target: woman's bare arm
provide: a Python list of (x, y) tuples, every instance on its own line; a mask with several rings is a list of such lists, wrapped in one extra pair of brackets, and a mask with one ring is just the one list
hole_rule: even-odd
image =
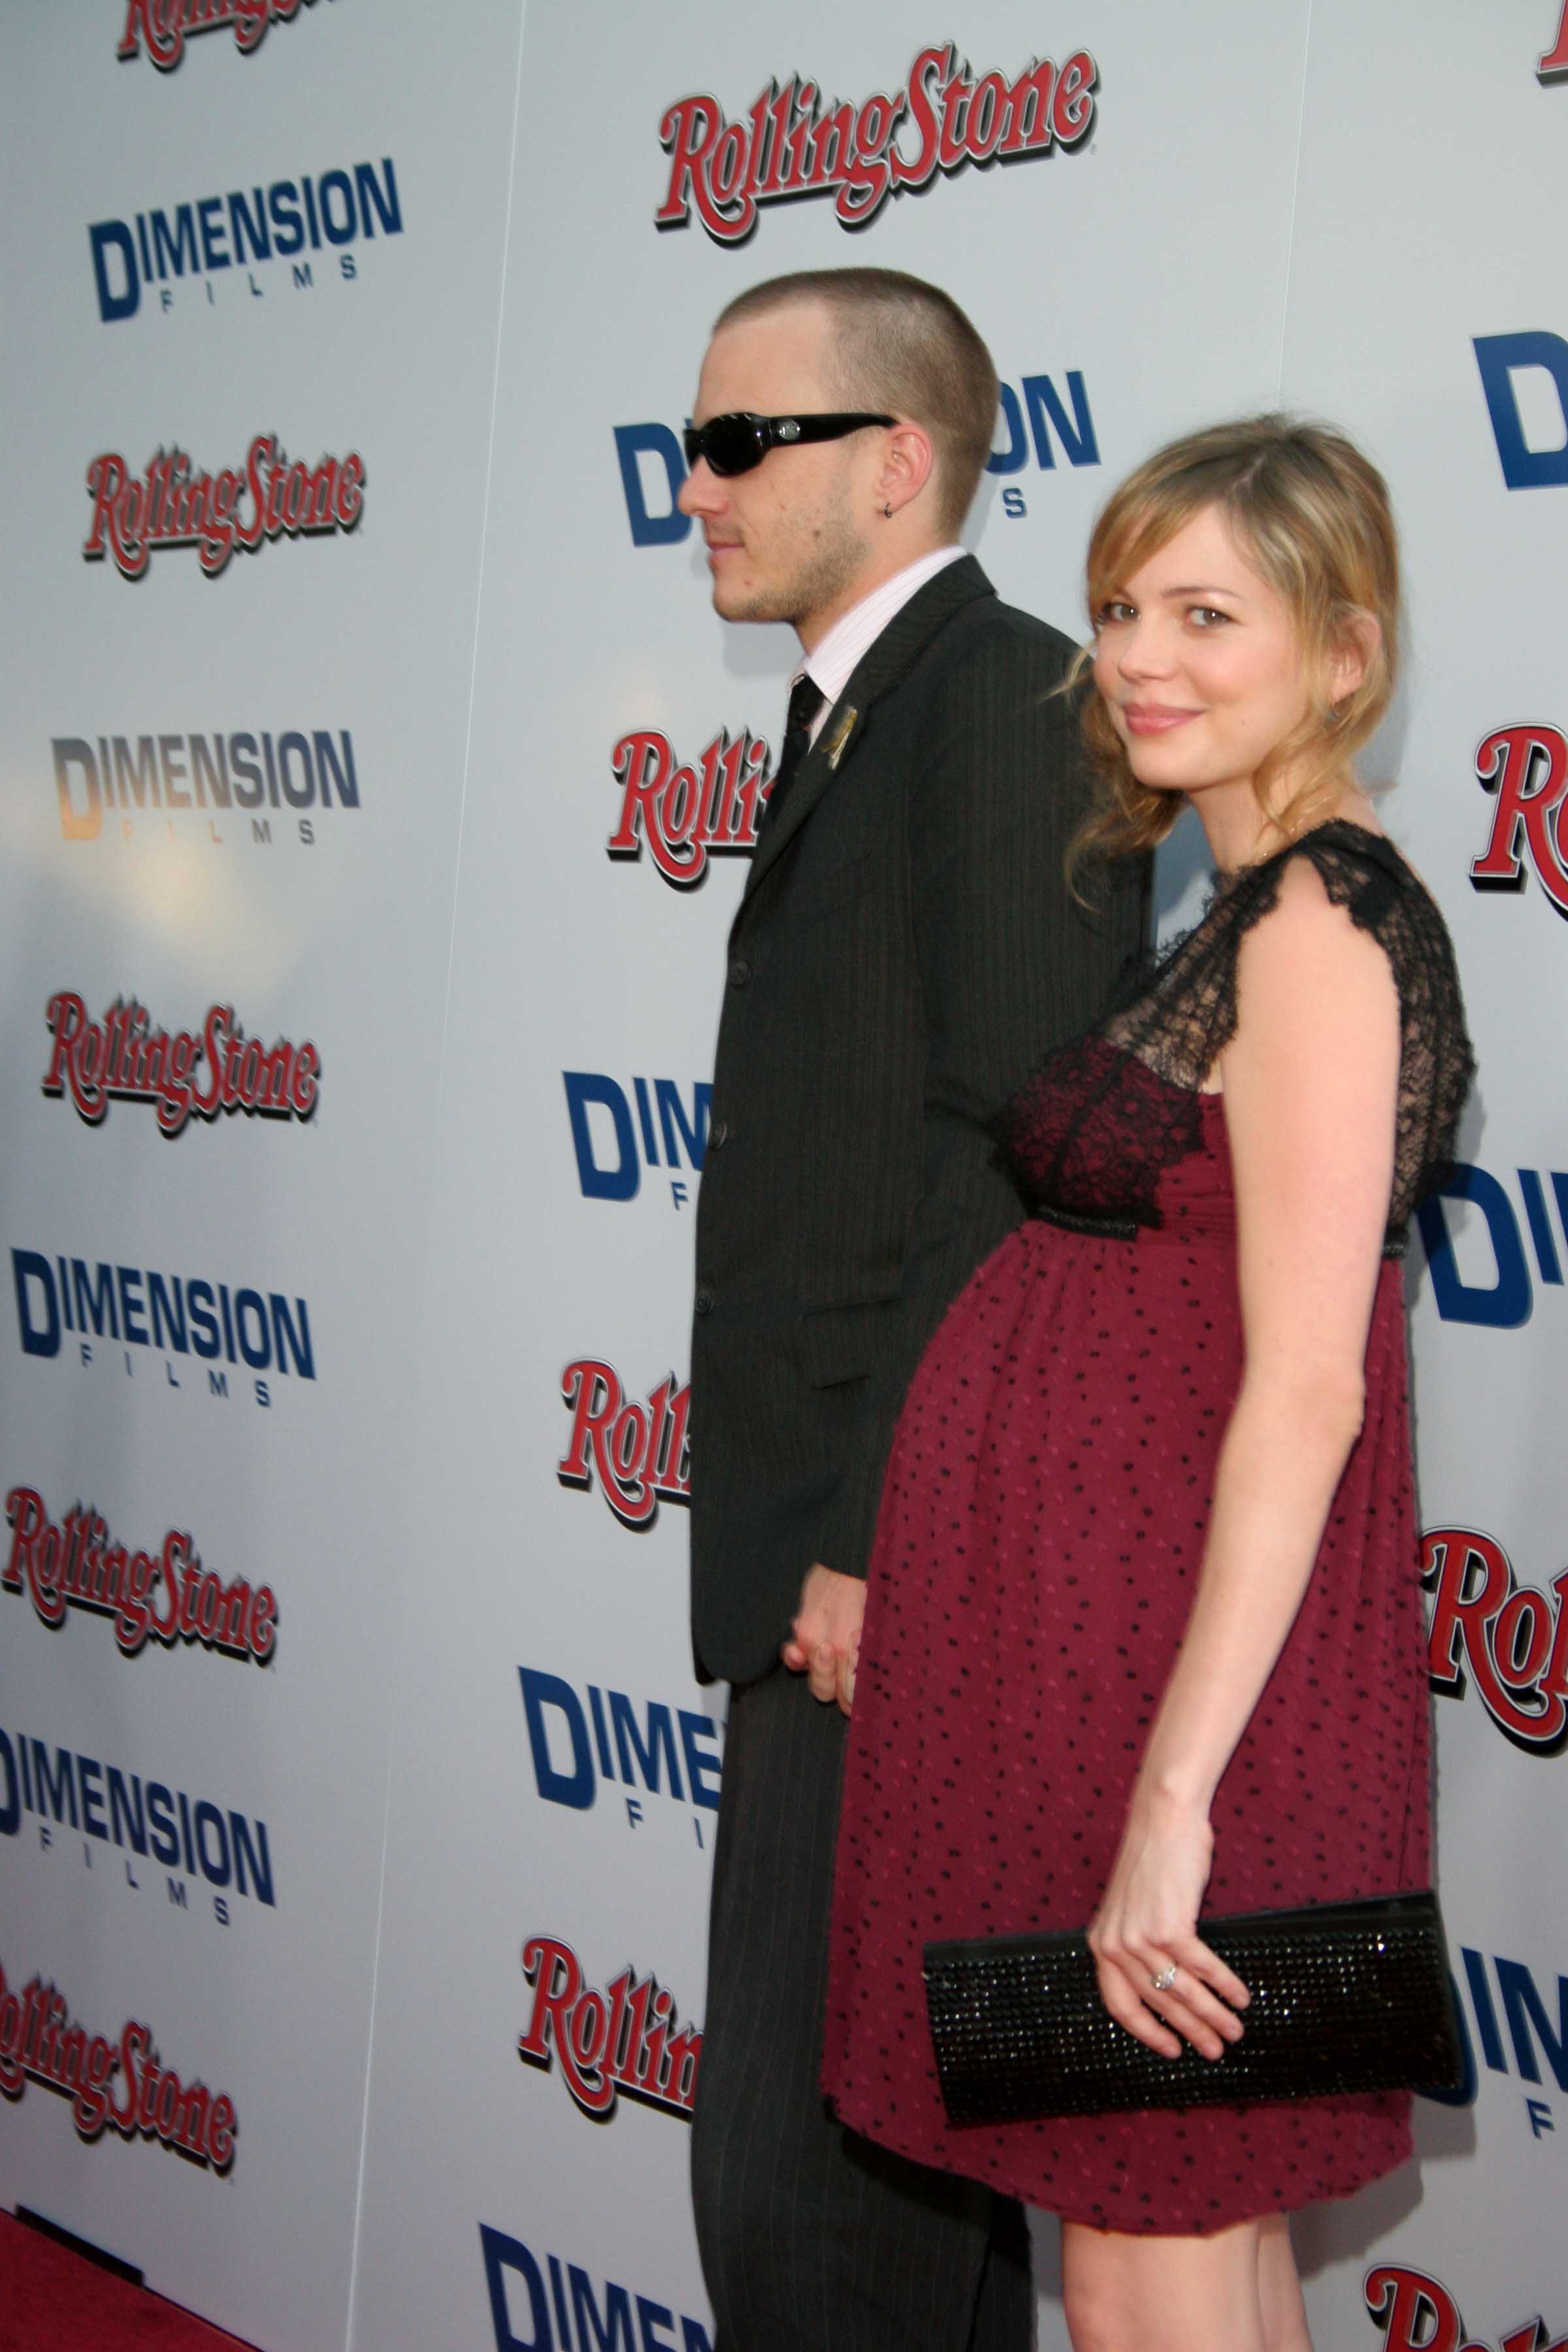
[[(1208, 1538), (1188, 1630), (1149, 1738), (1107, 1893), (1090, 1936), (1110, 2012), (1152, 2047), (1176, 2055), (1175, 2029), (1211, 2057), (1239, 2030), (1224, 2004), (1244, 2005), (1246, 1990), (1201, 1942), (1194, 1927), (1213, 1854), (1208, 1807), (1299, 1612), (1334, 1494), (1363, 1422), (1364, 1356), (1392, 1183), (1400, 1047), (1398, 997), (1384, 952), (1331, 900), (1309, 859), (1287, 866), (1277, 908), (1245, 938), (1240, 953), (1238, 1028), (1220, 1064), (1237, 1198), (1244, 1373), (1220, 1452)], [(1174, 1961), (1180, 1973), (1169, 1992), (1155, 1993), (1150, 1980)]]

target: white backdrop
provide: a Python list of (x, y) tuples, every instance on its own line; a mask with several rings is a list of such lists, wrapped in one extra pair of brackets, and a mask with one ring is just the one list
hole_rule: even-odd
[[(4, 404), (11, 466), (1, 734), (2, 1488), (95, 1511), (132, 1550), (185, 1530), (206, 1569), (277, 1592), (277, 1646), (264, 1665), (183, 1637), (122, 1655), (110, 1617), (0, 1581), (0, 1960), (7, 1992), (52, 1982), (89, 2036), (145, 2022), (163, 2064), (233, 2099), (238, 2132), (222, 2171), (111, 2127), (90, 2142), (37, 2078), (0, 2111), (0, 2193), (145, 2266), (150, 2283), (264, 2347), (702, 2347), (710, 2335), (684, 2182), (723, 1697), (693, 1683), (685, 1630), (684, 1396), (691, 1232), (722, 947), (794, 641), (713, 618), (699, 544), (674, 512), (681, 426), (710, 317), (742, 285), (785, 268), (868, 259), (949, 285), (991, 342), (1005, 387), (994, 463), (967, 534), (1005, 595), (1077, 630), (1081, 547), (1110, 485), (1171, 432), (1282, 400), (1342, 421), (1389, 472), (1406, 535), (1415, 660), (1383, 744), (1389, 815), (1455, 929), (1482, 1068), (1458, 1192), (1428, 1214), (1411, 1262), (1422, 1497), (1434, 1597), (1442, 1885), (1477, 2083), (1468, 2103), (1420, 2108), (1424, 2166), (1298, 2229), (1320, 2347), (1531, 2347), (1568, 2328), (1561, 2232), (1568, 2011), (1561, 1792), (1568, 1638), (1552, 1402), (1563, 1387), (1568, 1153), (1552, 1056), (1568, 894), (1561, 674), (1568, 334), (1555, 253), (1568, 101), (1552, 0), (1317, 6), (981, 0), (921, 41), (882, 2), (853, 16), (805, 0), (784, 32), (687, 0), (639, 18), (599, 5), (287, 4), (175, 40), (181, 8), (100, 0), (64, 17), (5, 9)], [(762, 205), (743, 240), (728, 235), (757, 121), (797, 127), (812, 100), (915, 96), (898, 151), (912, 162), (952, 79), (1018, 79), (1043, 58), (1062, 68), (1053, 152), (947, 163), (847, 230), (831, 190)], [(196, 546), (158, 545), (141, 580), (88, 560), (90, 461), (179, 450), (215, 473), (269, 433), (306, 464), (359, 454), (364, 502), (353, 529), (275, 538), (207, 578)], [(116, 1097), (98, 1125), (44, 1090), (56, 992), (197, 1034), (218, 1005), (263, 1045), (314, 1044), (321, 1093), (309, 1118), (221, 1113), (165, 1138), (150, 1100)], [(151, 1273), (210, 1285), (216, 1358), (177, 1342), (147, 1324)], [(130, 1776), (189, 1801), (191, 1851), (135, 1850)], [(234, 761), (227, 807), (180, 806), (199, 735)], [(266, 1829), (272, 1902), (233, 1886), (235, 1813)], [(321, 806), (316, 731), (352, 740), (358, 804)], [(1162, 867), (1165, 921), (1194, 908), (1194, 846), (1179, 837)], [(1050, 2223), (1038, 2230), (1042, 2345), (1064, 2345)], [(311, 1379), (280, 1348), (270, 1296), (309, 1317)]]

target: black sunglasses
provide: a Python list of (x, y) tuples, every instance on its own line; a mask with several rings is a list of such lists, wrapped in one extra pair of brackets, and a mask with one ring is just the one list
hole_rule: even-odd
[(738, 411), (714, 417), (700, 427), (688, 424), (684, 430), (685, 457), (689, 469), (702, 457), (716, 476), (731, 477), (753, 469), (775, 447), (834, 440), (868, 426), (889, 426), (898, 422), (892, 415), (854, 412), (835, 412), (770, 417)]

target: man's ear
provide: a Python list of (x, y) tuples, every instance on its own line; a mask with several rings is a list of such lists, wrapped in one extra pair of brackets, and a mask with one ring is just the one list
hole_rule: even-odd
[(878, 508), (890, 507), (895, 515), (917, 497), (931, 478), (935, 468), (935, 451), (930, 434), (918, 424), (902, 422), (891, 428), (884, 428), (882, 461), (876, 475), (875, 498)]

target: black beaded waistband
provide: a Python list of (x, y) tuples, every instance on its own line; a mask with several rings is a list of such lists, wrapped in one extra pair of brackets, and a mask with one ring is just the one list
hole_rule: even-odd
[[(1135, 1219), (1104, 1215), (1094, 1216), (1068, 1212), (1037, 1201), (1030, 1206), (1030, 1217), (1068, 1232), (1095, 1238), (1133, 1240), (1142, 1229)], [(1407, 1254), (1407, 1234), (1404, 1231), (1384, 1240), (1381, 1255), (1385, 1260), (1402, 1261)]]
[(1100, 1216), (1079, 1215), (1037, 1202), (1031, 1205), (1030, 1215), (1035, 1218), (1072, 1233), (1100, 1238), (1131, 1240), (1136, 1237), (1140, 1226), (1135, 1220), (1107, 1215)]

